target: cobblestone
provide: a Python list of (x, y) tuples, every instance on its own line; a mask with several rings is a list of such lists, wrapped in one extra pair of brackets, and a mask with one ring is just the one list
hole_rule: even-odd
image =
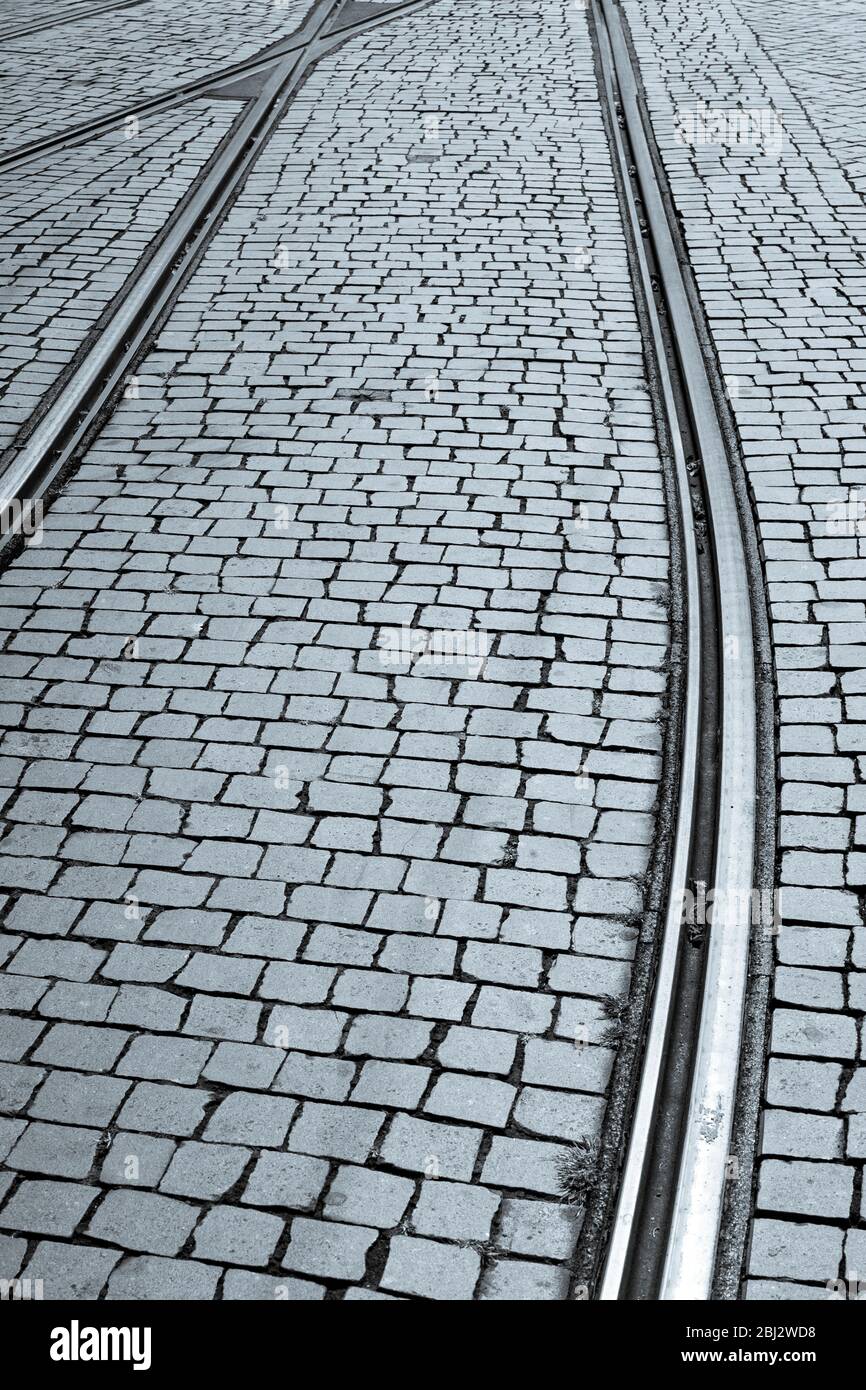
[(118, 1251), (94, 1247), (76, 1247), (52, 1241), (40, 1241), (22, 1272), (23, 1279), (42, 1280), (44, 1297), (54, 1301), (63, 1300), (93, 1300), (100, 1297), (114, 1268), (122, 1257)]
[(87, 1210), (99, 1194), (99, 1189), (93, 1186), (77, 1183), (33, 1179), (22, 1182), (5, 1205), (0, 1216), (0, 1227), (9, 1230), (70, 1237)]
[(92, 1167), (100, 1136), (99, 1131), (70, 1126), (32, 1122), (26, 1129), (5, 1160), (6, 1165), (13, 1169), (66, 1178), (87, 1178)]
[(398, 1226), (415, 1191), (415, 1184), (410, 1180), (357, 1167), (342, 1166), (338, 1169), (328, 1193), (324, 1208), (324, 1214), (348, 1223), (379, 1227), (389, 1230)]
[(351, 1283), (364, 1279), (366, 1256), (378, 1233), (369, 1227), (344, 1225), (333, 1222), (321, 1222), (298, 1216), (292, 1223), (291, 1239), (282, 1265), (285, 1269)]
[(115, 1190), (107, 1194), (88, 1223), (88, 1232), (93, 1236), (128, 1249), (173, 1256), (181, 1249), (192, 1229), (199, 1214), (199, 1209), (171, 1198), (151, 1193)]
[(220, 1275), (220, 1268), (190, 1260), (146, 1256), (123, 1260), (109, 1279), (106, 1296), (109, 1300), (138, 1301), (154, 1300), (185, 1301), (208, 1300), (214, 1298)]
[(193, 1198), (203, 1201), (216, 1202), (237, 1182), (247, 1165), (251, 1150), (222, 1144), (189, 1142), (181, 1144), (174, 1154), (160, 1185), (160, 1190), (169, 1194)]
[(193, 1254), (211, 1260), (220, 1260), (232, 1265), (261, 1266), (266, 1265), (283, 1231), (283, 1221), (276, 1216), (226, 1205), (221, 1205), (206, 1213), (195, 1233)]
[(468, 1299), (472, 1297), (480, 1269), (480, 1259), (475, 1251), (433, 1241), (403, 1236), (395, 1236), (391, 1243), (389, 1256), (382, 1281), (384, 1288), (432, 1299), (451, 1301)]
[(513, 1301), (561, 1300), (567, 1298), (568, 1276), (565, 1270), (529, 1261), (503, 1260), (496, 1263), (485, 1275), (481, 1287), (479, 1297), (484, 1300)]
[(422, 1183), (420, 1196), (412, 1217), (412, 1228), (420, 1235), (429, 1235), (461, 1242), (473, 1241), (486, 1242), (490, 1236), (491, 1226), (499, 1205), (499, 1195), (491, 1189), (441, 1181)]

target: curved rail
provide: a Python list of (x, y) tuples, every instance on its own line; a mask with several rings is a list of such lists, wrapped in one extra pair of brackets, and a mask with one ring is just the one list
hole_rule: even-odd
[[(689, 644), (679, 810), (670, 875), (670, 891), (640, 1080), (599, 1297), (606, 1300), (635, 1296), (671, 1300), (711, 1298), (735, 1106), (750, 942), (757, 778), (755, 671), (749, 578), (727, 451), (639, 106), (637, 82), (615, 0), (592, 0), (605, 95), (612, 112), (617, 159), (639, 249), (644, 238), (651, 244), (668, 328), (662, 333), (657, 312), (650, 315), (673, 448), (685, 540)], [(702, 635), (697, 614), (710, 598), (701, 594), (694, 545), (694, 489), (684, 477), (682, 442), (667, 363), (673, 357), (700, 462), (699, 473), (706, 510), (715, 633)], [(705, 935), (688, 941), (683, 930), (683, 906), (699, 860), (710, 865), (712, 923)], [(699, 748), (715, 745), (712, 816), (695, 819)], [(669, 1087), (666, 1072), (675, 1066), (681, 1016), (691, 1010), (697, 1020), (685, 1047), (687, 1069), (684, 1086)], [(702, 686), (707, 663), (718, 666), (718, 715)], [(646, 1222), (646, 1211), (666, 1209), (664, 1222)], [(640, 275), (649, 280), (646, 252), (639, 250)], [(641, 1265), (657, 1270), (650, 1285), (641, 1276)], [(659, 1143), (665, 1147), (665, 1164), (658, 1163)], [(704, 957), (695, 969), (695, 946)]]

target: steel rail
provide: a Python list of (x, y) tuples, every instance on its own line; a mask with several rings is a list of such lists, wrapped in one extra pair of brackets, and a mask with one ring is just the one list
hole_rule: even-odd
[(274, 72), (238, 118), (234, 128), (213, 157), (203, 179), (182, 202), (162, 240), (138, 272), (134, 272), (111, 305), (104, 326), (34, 425), (26, 424), (0, 457), (0, 495), (7, 506), (13, 499), (31, 502), (43, 496), (59, 473), (65, 469), (145, 347), (150, 333), (179, 289), (187, 271), (214, 232), (223, 213), (311, 67), (348, 38), (388, 22), (396, 14), (427, 7), (433, 0), (410, 0), (352, 24), (328, 28), (347, 0), (320, 0), (315, 9), (315, 22), (304, 46)]
[[(698, 445), (716, 587), (721, 700), (712, 881), (713, 921), (707, 934), (699, 1011), (682, 1116), (664, 1116), (663, 1074), (669, 1041), (676, 1024), (678, 957), (682, 949), (683, 864), (695, 853), (695, 836), (687, 812), (695, 774), (686, 761), (697, 752), (690, 717), (695, 705), (694, 678), (700, 650), (689, 652), (680, 803), (670, 879), (670, 895), (641, 1076), (604, 1271), (597, 1292), (604, 1301), (628, 1296), (630, 1266), (640, 1257), (640, 1207), (647, 1200), (650, 1136), (664, 1119), (677, 1140), (669, 1156), (676, 1175), (668, 1227), (653, 1234), (665, 1247), (655, 1298), (662, 1300), (707, 1300), (711, 1298), (735, 1106), (749, 957), (756, 826), (757, 763), (754, 653), (749, 578), (728, 457), (695, 324), (641, 114), (638, 85), (615, 0), (593, 0), (607, 100), (613, 103), (613, 126), (620, 116), (632, 152), (624, 183), (632, 175), (640, 191), (645, 225), (639, 228), (651, 241), (693, 433)], [(680, 457), (675, 447), (676, 476), (682, 495)], [(617, 159), (624, 160), (624, 140), (617, 134)], [(682, 510), (687, 534), (692, 504)]]
[[(322, 7), (322, 0), (318, 0), (297, 30), (247, 58), (195, 79), (50, 135), (0, 153), (0, 174), (15, 170), (32, 162), (119, 129), (128, 118), (151, 115), (208, 95), (211, 90), (237, 83), (245, 78), (268, 72), (279, 62), (306, 49), (320, 31), (316, 18)], [(332, 9), (333, 26), (328, 30), (328, 38), (343, 40), (417, 8), (419, 0), (398, 0), (383, 12), (339, 23), (340, 6)]]
[(107, 0), (107, 3), (83, 7), (78, 10), (49, 19), (36, 20), (29, 24), (0, 30), (0, 40), (11, 42), (38, 32), (92, 18), (106, 12), (131, 8), (147, 2), (144, 0)]
[(697, 781), (701, 710), (701, 654), (702, 632), (699, 572), (691, 487), (672, 377), (666, 361), (666, 341), (655, 301), (651, 270), (643, 240), (639, 211), (629, 188), (629, 160), (616, 115), (617, 104), (609, 42), (604, 26), (597, 23), (602, 61), (602, 79), (610, 112), (615, 156), (618, 163), (647, 318), (649, 325), (672, 458), (681, 520), (682, 567), (686, 605), (683, 661), (685, 672), (682, 721), (679, 733), (680, 772), (673, 847), (669, 863), (668, 899), (655, 978), (650, 1024), (643, 1048), (642, 1079), (631, 1124), (628, 1156), (620, 1182), (617, 1205), (599, 1297), (604, 1300), (617, 1297), (625, 1279), (639, 1204), (644, 1185), (644, 1157), (648, 1152), (657, 1109), (657, 1099), (668, 1045), (670, 1013), (678, 972), (681, 937), (682, 907), (688, 888)]

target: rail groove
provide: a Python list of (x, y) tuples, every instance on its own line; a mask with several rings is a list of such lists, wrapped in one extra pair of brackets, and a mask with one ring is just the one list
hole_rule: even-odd
[[(755, 845), (757, 766), (754, 652), (749, 578), (728, 455), (701, 346), (641, 116), (637, 83), (616, 0), (592, 0), (591, 9), (599, 50), (603, 92), (646, 306), (680, 501), (687, 614), (679, 802), (669, 871), (668, 897), (628, 1141), (601, 1275), (594, 1291), (600, 1299), (706, 1300), (711, 1298), (731, 1143), (751, 937)], [(706, 892), (711, 918), (685, 931), (683, 907)]]

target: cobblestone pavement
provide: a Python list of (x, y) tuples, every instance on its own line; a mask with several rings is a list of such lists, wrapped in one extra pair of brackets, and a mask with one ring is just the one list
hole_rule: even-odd
[[(861, 536), (866, 511), (858, 490), (865, 482), (862, 385), (866, 371), (862, 304), (866, 219), (862, 195), (862, 91), (854, 92), (862, 54), (852, 54), (852, 6), (717, 0), (629, 0), (626, 6), (656, 129), (731, 398), (759, 527), (772, 614), (779, 720), (781, 930), (777, 938), (769, 1065), (765, 1085), (756, 1219), (751, 1234), (748, 1297), (782, 1299), (828, 1297), (827, 1282), (866, 1273), (866, 1231), (862, 1180), (866, 1143), (866, 1072), (862, 1024), (866, 1002), (866, 931), (863, 920), (866, 711), (866, 567)], [(758, 117), (759, 136), (741, 144), (717, 117), (738, 107)], [(715, 62), (705, 63), (708, 34), (713, 34)], [(741, 15), (755, 23), (763, 51)]]
[(57, 21), (61, 12), (64, 17), (74, 16), (82, 11), (90, 9), (99, 0), (73, 0), (62, 7), (62, 11), (58, 11), (56, 0), (0, 0), (0, 32), (9, 32), (15, 29), (50, 20)]
[(106, 14), (84, 18), (8, 42), (4, 45), (1, 150), (6, 151), (104, 115), (212, 73), (251, 56), (297, 29), (311, 7), (312, 0), (234, 0), (229, 7), (217, 0), (188, 0), (180, 7), (175, 0), (148, 0), (141, 5), (118, 11), (108, 24)]
[(866, 54), (863, 43), (863, 0), (825, 0), (819, 5), (791, 4), (786, 0), (738, 0), (738, 10), (747, 24), (754, 50), (759, 44), (770, 63), (779, 67), (808, 117), (861, 194), (866, 193), (866, 152), (863, 135), (863, 94), (866, 83)]
[(0, 446), (6, 444), (71, 358), (215, 148), (240, 108), (240, 102), (196, 102), (152, 116), (125, 135), (117, 132), (76, 146), (7, 176), (0, 194), (0, 380), (4, 388), (0, 408)]
[(0, 854), (5, 891), (3, 1272), (44, 1278), (46, 1297), (564, 1298), (578, 1210), (561, 1201), (601, 1120), (653, 829), (667, 660), (667, 543), (661, 479), (631, 288), (584, 13), (567, 0), (524, 0), (505, 25), (496, 0), (442, 0), (424, 13), (354, 42), (318, 68), (274, 138), (141, 370), (139, 399), (126, 399), (46, 520), (43, 545), (27, 549), (3, 575), (6, 831)]

